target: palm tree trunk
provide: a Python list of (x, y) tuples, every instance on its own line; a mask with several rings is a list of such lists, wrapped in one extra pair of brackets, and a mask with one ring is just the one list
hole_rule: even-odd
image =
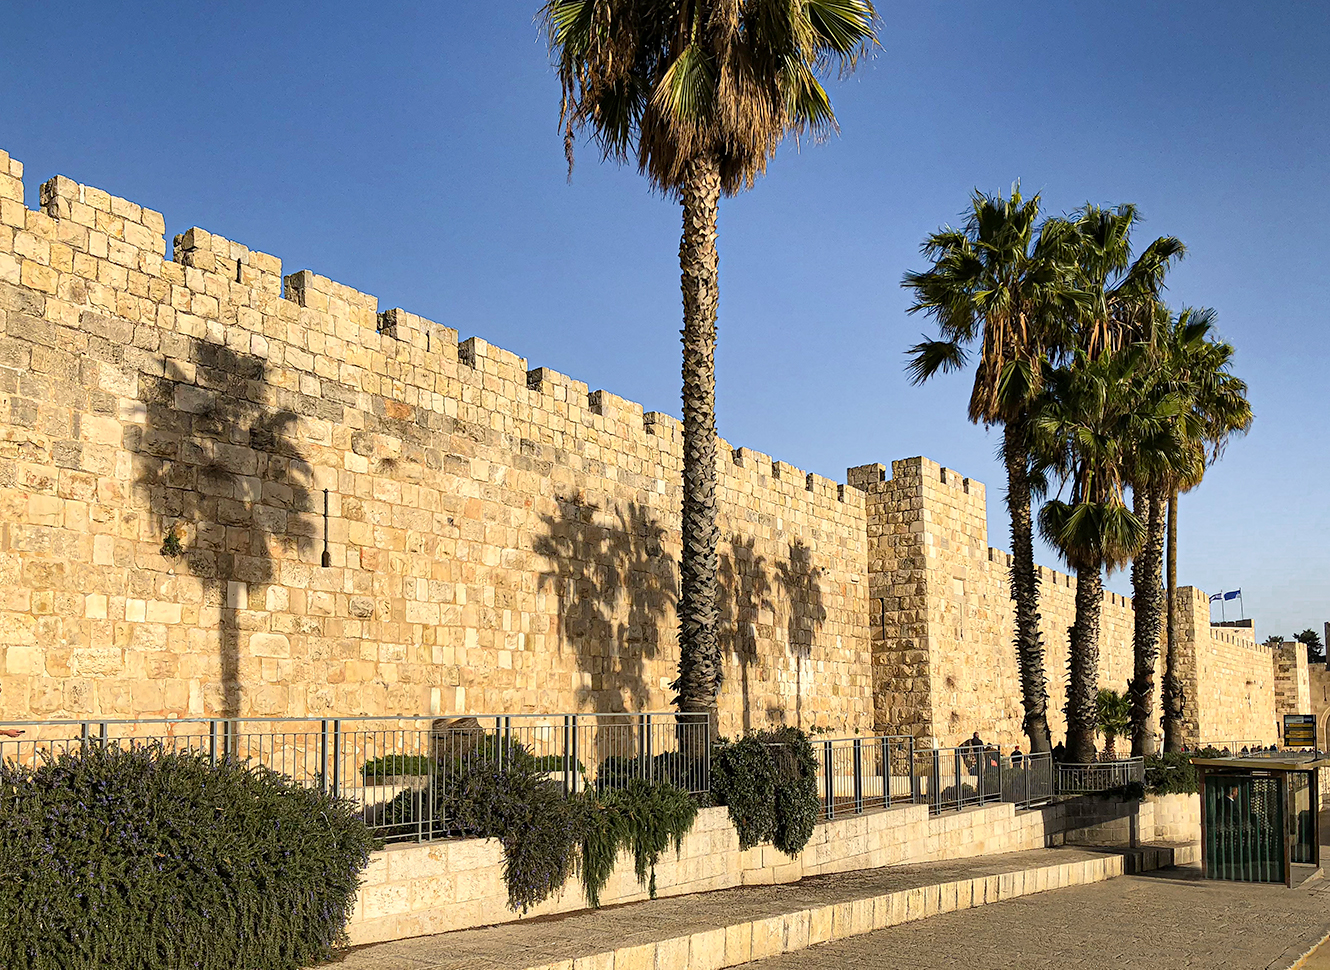
[(1160, 489), (1145, 488), (1133, 491), (1134, 512), (1147, 523), (1146, 539), (1132, 567), (1134, 623), (1134, 674), (1130, 688), (1132, 756), (1137, 757), (1155, 754), (1155, 737), (1149, 723), (1153, 708), (1156, 669), (1164, 603), (1162, 565), (1164, 541), (1164, 502)]
[(1039, 628), (1039, 583), (1034, 561), (1031, 504), (1031, 488), (1028, 472), (1028, 450), (1020, 422), (1009, 422), (1004, 429), (1003, 454), (1007, 469), (1008, 485), (1006, 499), (1010, 515), (1012, 544), (1011, 594), (1015, 610), (1015, 643), (1025, 716), (1024, 728), (1029, 740), (1029, 752), (1034, 754), (1052, 751), (1047, 716), (1047, 688), (1044, 667), (1044, 649)]
[(1068, 727), (1067, 744), (1069, 760), (1075, 763), (1087, 763), (1095, 761), (1095, 740), (1097, 725), (1098, 670), (1100, 623), (1103, 591), (1101, 569), (1098, 565), (1092, 568), (1078, 567), (1075, 603), (1075, 618), (1070, 633), (1070, 679), (1068, 690), (1067, 723)]
[(683, 344), (683, 475), (681, 585), (679, 606), (680, 662), (676, 701), (681, 712), (707, 714), (714, 735), (718, 725), (717, 697), (722, 677), (717, 626), (717, 511), (716, 488), (715, 357), (718, 290), (717, 216), (720, 186), (718, 159), (708, 155), (690, 161), (682, 189), (683, 227), (680, 248), (680, 263), (684, 311)]
[(1163, 698), (1163, 712), (1164, 744), (1166, 752), (1180, 752), (1182, 748), (1183, 691), (1178, 672), (1179, 661), (1178, 650), (1176, 590), (1177, 586), (1177, 530), (1178, 496), (1176, 491), (1170, 490), (1167, 502), (1166, 627), (1166, 653)]

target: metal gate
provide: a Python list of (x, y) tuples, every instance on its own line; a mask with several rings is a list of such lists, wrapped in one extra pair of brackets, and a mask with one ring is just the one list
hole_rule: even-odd
[(1241, 773), (1213, 772), (1205, 776), (1205, 874), (1207, 878), (1256, 882), (1285, 882), (1284, 821), (1279, 778)]

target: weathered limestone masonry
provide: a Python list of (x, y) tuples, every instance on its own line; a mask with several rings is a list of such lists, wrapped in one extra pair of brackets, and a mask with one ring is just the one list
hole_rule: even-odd
[(1280, 739), (1275, 701), (1276, 659), (1270, 647), (1256, 642), (1254, 628), (1211, 626), (1208, 596), (1188, 586), (1178, 591), (1178, 625), (1181, 642), (1190, 646), (1183, 653), (1183, 682), (1189, 715), (1183, 737), (1191, 743), (1238, 742), (1276, 743)]
[[(650, 710), (668, 708), (675, 674), (681, 423), (441, 326), (305, 270), (283, 277), (280, 260), (194, 227), (176, 238), (168, 259), (163, 215), (60, 176), (41, 185), (39, 212), (25, 208), (21, 163), (0, 156), (0, 717), (326, 716)], [(1004, 746), (1023, 742), (1006, 555), (987, 546), (984, 486), (923, 458), (852, 468), (844, 486), (743, 448), (720, 447), (721, 633), (728, 666), (720, 727), (725, 734), (784, 722), (848, 733), (888, 730), (955, 744), (975, 730)], [(1184, 588), (1184, 663), (1189, 737), (1267, 739), (1275, 722), (1271, 652), (1230, 631), (1211, 632), (1204, 595)], [(1052, 728), (1059, 733), (1075, 582), (1063, 573), (1041, 571)], [(1112, 593), (1105, 599), (1101, 683), (1122, 689), (1131, 673), (1131, 605)]]
[(1282, 719), (1285, 714), (1302, 714), (1313, 713), (1313, 707), (1307, 645), (1297, 641), (1283, 641), (1272, 648), (1275, 661), (1275, 681), (1274, 685), (1275, 713), (1282, 733)]
[[(1005, 745), (1024, 744), (1020, 683), (1013, 647), (1014, 611), (1009, 589), (1010, 554), (988, 547), (985, 486), (925, 458), (893, 461), (890, 479), (880, 463), (851, 469), (849, 482), (867, 491), (874, 686), (879, 730), (897, 731), (956, 745), (977, 729), (984, 739)], [(1054, 735), (1064, 734), (1069, 629), (1074, 617), (1075, 579), (1040, 566), (1041, 613), (1050, 696), (1049, 719)], [(1133, 613), (1129, 599), (1106, 592), (1103, 606), (1100, 684), (1124, 691), (1132, 672)], [(1161, 655), (1156, 683), (1162, 682), (1163, 660)]]
[[(492, 346), (397, 309), (379, 313), (376, 298), (306, 271), (283, 277), (279, 260), (195, 228), (178, 237), (168, 259), (163, 215), (59, 176), (41, 186), (41, 212), (23, 205), (22, 165), (0, 152), (0, 717), (381, 714), (661, 709), (669, 706), (678, 653), (674, 630), (681, 424)], [(864, 495), (756, 452), (721, 448), (722, 563), (729, 665), (721, 728), (728, 732), (781, 720), (854, 732), (872, 726)]]

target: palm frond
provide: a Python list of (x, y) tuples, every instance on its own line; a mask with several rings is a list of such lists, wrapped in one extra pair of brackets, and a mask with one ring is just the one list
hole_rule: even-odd
[(909, 348), (907, 370), (910, 375), (912, 383), (918, 385), (939, 373), (948, 373), (963, 369), (968, 359), (968, 354), (960, 344), (952, 341), (925, 340)]

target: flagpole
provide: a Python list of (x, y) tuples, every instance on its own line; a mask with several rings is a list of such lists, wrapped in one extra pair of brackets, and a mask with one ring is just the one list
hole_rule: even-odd
[(1221, 604), (1221, 623), (1226, 622), (1225, 599), (1222, 591), (1220, 600)]

